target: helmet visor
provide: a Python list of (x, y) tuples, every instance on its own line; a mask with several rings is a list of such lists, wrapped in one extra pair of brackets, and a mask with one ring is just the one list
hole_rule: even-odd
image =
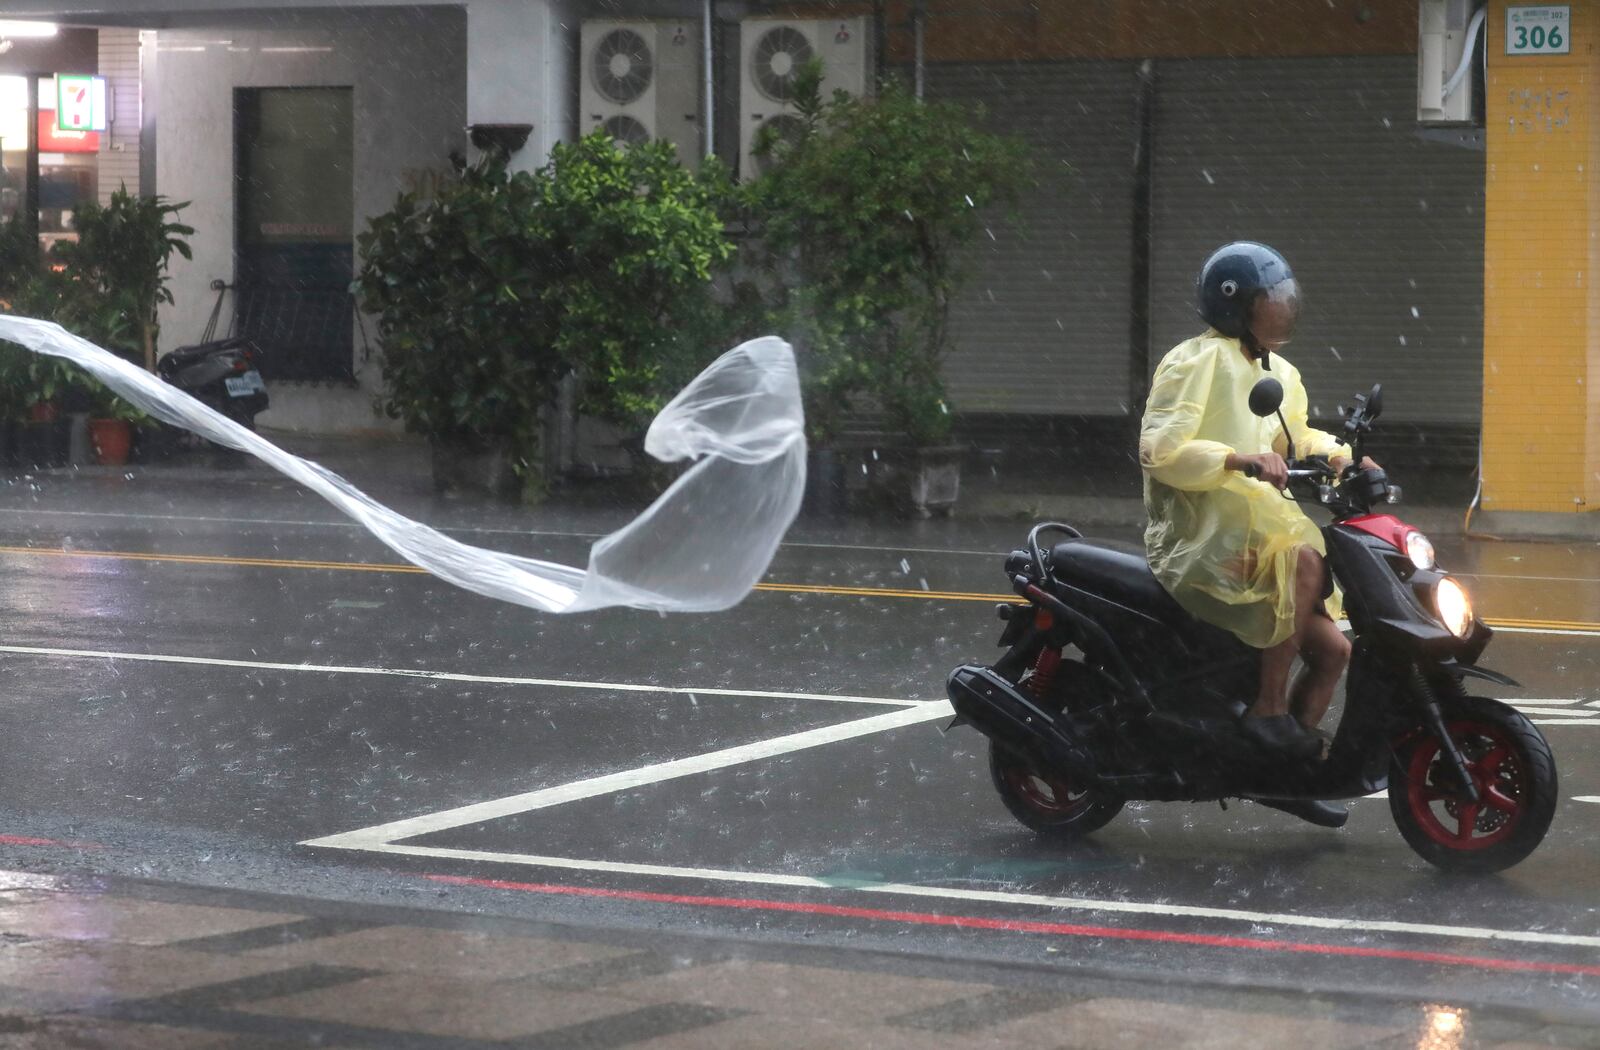
[(1257, 343), (1268, 352), (1277, 352), (1291, 340), (1299, 316), (1301, 303), (1300, 292), (1297, 281), (1291, 278), (1280, 282), (1258, 293), (1252, 305), (1250, 328)]

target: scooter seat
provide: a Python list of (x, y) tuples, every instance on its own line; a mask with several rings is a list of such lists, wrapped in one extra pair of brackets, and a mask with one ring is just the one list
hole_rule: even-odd
[(1199, 620), (1177, 603), (1150, 570), (1143, 546), (1110, 540), (1074, 539), (1055, 546), (1050, 553), (1051, 571), (1059, 582), (1088, 592), (1153, 618), (1177, 633), (1186, 643), (1221, 652), (1240, 645), (1230, 632)]
[(1075, 539), (1056, 545), (1049, 554), (1052, 573), (1059, 582), (1082, 589), (1175, 626), (1192, 618), (1170, 595), (1150, 570), (1143, 546), (1116, 541)]
[(232, 350), (254, 350), (253, 342), (245, 336), (232, 338), (176, 348), (162, 357), (163, 362), (169, 362), (172, 367), (183, 366), (220, 352)]

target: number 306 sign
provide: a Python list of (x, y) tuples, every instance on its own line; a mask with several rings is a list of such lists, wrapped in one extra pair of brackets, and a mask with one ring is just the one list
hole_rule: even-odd
[(1546, 5), (1542, 6), (1512, 6), (1507, 8), (1506, 21), (1506, 55), (1521, 55), (1566, 54), (1570, 52), (1570, 5)]

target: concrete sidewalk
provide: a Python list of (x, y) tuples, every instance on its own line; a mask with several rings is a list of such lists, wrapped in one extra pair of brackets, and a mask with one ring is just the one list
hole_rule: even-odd
[(266, 1049), (270, 1047), (465, 1048), (768, 1050), (841, 1047), (973, 1050), (1031, 1047), (1281, 1048), (1285, 1046), (1502, 1048), (1593, 1047), (1595, 1033), (1577, 1018), (1350, 995), (1256, 991), (1232, 987), (1095, 976), (1092, 947), (1061, 946), (1061, 951), (1084, 950), (1083, 969), (1071, 975), (1014, 965), (961, 964), (900, 953), (857, 952), (774, 941), (762, 944), (638, 931), (609, 930), (442, 911), (360, 905), (102, 877), (51, 876), (0, 871), (0, 1044), (10, 1047)]

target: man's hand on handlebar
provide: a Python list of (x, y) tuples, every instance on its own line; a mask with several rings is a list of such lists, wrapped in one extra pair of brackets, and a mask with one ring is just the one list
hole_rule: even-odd
[(1273, 452), (1257, 454), (1230, 453), (1225, 463), (1226, 469), (1242, 472), (1249, 476), (1266, 482), (1281, 490), (1286, 486), (1289, 475), (1289, 468), (1283, 457)]

